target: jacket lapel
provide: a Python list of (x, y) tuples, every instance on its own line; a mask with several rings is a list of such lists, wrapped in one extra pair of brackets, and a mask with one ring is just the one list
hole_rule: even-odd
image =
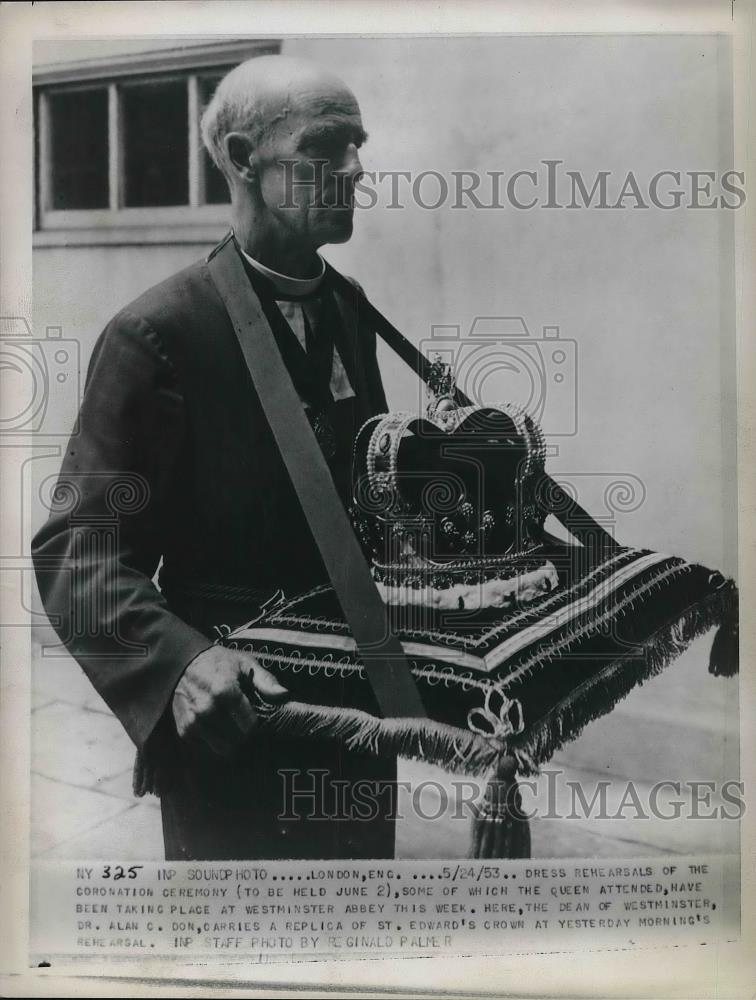
[(360, 423), (372, 416), (369, 387), (366, 376), (365, 360), (362, 354), (362, 336), (364, 331), (360, 327), (360, 320), (358, 308), (358, 290), (354, 287), (354, 296), (336, 289), (330, 280), (331, 267), (327, 264), (326, 277), (331, 291), (329, 296), (339, 312), (340, 322), (336, 324), (336, 333), (335, 342), (356, 397), (356, 404)]

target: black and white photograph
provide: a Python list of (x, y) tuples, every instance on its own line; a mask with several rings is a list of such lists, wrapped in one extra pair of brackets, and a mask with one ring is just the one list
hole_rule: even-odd
[(244, 32), (188, 35), (178, 15), (161, 34), (90, 32), (33, 38), (29, 70), (32, 298), (2, 301), (2, 378), (14, 408), (4, 407), (0, 446), (22, 508), (3, 566), (19, 590), (2, 623), (30, 635), (29, 782), (32, 962), (165, 955), (248, 962), (647, 947), (739, 940), (742, 825), (748, 796), (741, 771), (739, 598), (737, 285), (749, 180), (737, 146), (733, 38), (720, 32), (356, 33), (255, 30), (254, 3)]

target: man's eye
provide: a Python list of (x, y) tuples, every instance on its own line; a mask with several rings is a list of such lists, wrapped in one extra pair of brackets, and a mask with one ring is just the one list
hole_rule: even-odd
[(332, 158), (345, 148), (345, 144), (340, 139), (321, 139), (311, 145), (311, 150), (317, 154), (328, 158)]

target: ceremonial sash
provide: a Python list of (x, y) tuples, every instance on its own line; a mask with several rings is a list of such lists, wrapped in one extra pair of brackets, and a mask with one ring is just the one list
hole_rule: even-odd
[(209, 273), (229, 315), (255, 389), (332, 584), (353, 635), (380, 711), (388, 718), (423, 718), (426, 714), (399, 641), (389, 627), (385, 607), (331, 477), (329, 469), (280, 354), (271, 328), (245, 270), (231, 234), (208, 260)]

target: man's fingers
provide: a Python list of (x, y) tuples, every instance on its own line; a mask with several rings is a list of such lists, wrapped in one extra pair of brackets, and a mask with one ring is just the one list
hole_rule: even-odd
[(183, 713), (178, 716), (174, 713), (177, 723), (177, 730), (180, 737), (196, 747), (209, 749), (218, 756), (227, 757), (234, 753), (239, 743), (249, 732), (248, 712), (251, 708), (246, 700), (240, 692), (238, 700), (240, 706), (236, 712), (232, 710), (231, 704), (222, 707), (217, 705), (213, 712), (201, 712)]
[(246, 672), (254, 687), (265, 700), (276, 703), (284, 701), (288, 696), (288, 692), (269, 671), (262, 667), (252, 657), (245, 658)]
[(231, 757), (256, 726), (257, 719), (252, 696), (256, 690), (264, 700), (276, 703), (287, 697), (287, 690), (249, 655), (241, 656), (224, 649), (213, 649), (199, 655), (187, 669), (174, 692), (172, 708), (179, 736), (196, 745), (200, 744), (220, 756)]
[(247, 697), (240, 690), (240, 697), (228, 703), (227, 710), (240, 735), (247, 736), (255, 727), (257, 720), (257, 715)]

